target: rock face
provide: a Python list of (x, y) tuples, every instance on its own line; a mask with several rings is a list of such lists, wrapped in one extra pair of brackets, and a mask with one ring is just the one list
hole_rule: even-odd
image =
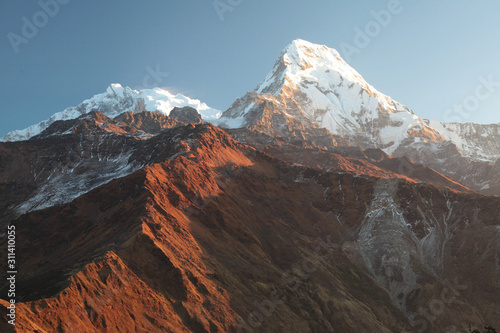
[(203, 121), (201, 116), (200, 115), (197, 110), (191, 107), (186, 107), (180, 108), (176, 107), (170, 112), (169, 116), (181, 122), (189, 124), (189, 123), (196, 124), (200, 123)]

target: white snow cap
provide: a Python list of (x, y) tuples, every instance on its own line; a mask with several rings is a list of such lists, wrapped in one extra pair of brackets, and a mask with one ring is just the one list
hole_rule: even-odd
[(190, 98), (181, 94), (175, 95), (164, 89), (158, 88), (138, 90), (134, 90), (128, 87), (124, 87), (118, 83), (113, 83), (107, 88), (105, 93), (98, 94), (84, 101), (78, 106), (68, 108), (61, 112), (55, 114), (50, 118), (37, 124), (31, 126), (23, 130), (17, 130), (9, 133), (0, 141), (19, 141), (26, 140), (41, 133), (53, 123), (59, 120), (67, 120), (74, 119), (93, 110), (98, 110), (107, 116), (113, 118), (122, 113), (129, 111), (134, 111), (139, 100), (144, 100), (146, 111), (158, 112), (168, 115), (174, 107), (182, 107), (189, 106), (195, 108), (200, 114), (203, 120), (208, 121), (216, 120), (221, 115), (220, 111), (212, 108), (198, 100)]
[[(303, 112), (310, 120), (336, 134), (349, 138), (354, 135), (363, 136), (375, 146), (384, 147), (385, 152), (392, 153), (408, 135), (408, 131), (421, 129), (424, 125), (418, 117), (405, 106), (389, 97), (377, 91), (374, 87), (367, 83), (361, 75), (342, 59), (338, 51), (323, 45), (314, 44), (301, 39), (296, 39), (283, 50), (273, 68), (264, 81), (256, 88), (255, 93), (262, 94), (281, 95), (296, 101)], [(243, 116), (252, 110), (243, 104), (241, 112), (234, 112), (235, 115)], [(388, 125), (384, 128), (375, 128), (382, 122)]]
[[(273, 69), (266, 78), (262, 84), (257, 87), (256, 92), (263, 94), (269, 93), (276, 95), (282, 92), (281, 86), (279, 89), (270, 89), (278, 78), (287, 86), (299, 86), (308, 81), (313, 81), (319, 85), (319, 87), (329, 89), (333, 86), (339, 86), (344, 80), (350, 84), (354, 83), (358, 87), (366, 91), (378, 99), (385, 108), (391, 111), (408, 109), (401, 104), (393, 100), (390, 97), (380, 93), (374, 87), (367, 83), (359, 73), (342, 59), (338, 51), (323, 45), (316, 44), (300, 39), (296, 39), (284, 49)], [(283, 71), (283, 64), (286, 69), (278, 75), (277, 71)]]

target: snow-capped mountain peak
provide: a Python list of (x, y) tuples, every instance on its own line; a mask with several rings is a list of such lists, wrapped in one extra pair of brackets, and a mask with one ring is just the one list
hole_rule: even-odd
[(135, 90), (129, 87), (124, 87), (120, 84), (114, 83), (108, 87), (104, 93), (98, 94), (89, 99), (85, 100), (77, 106), (68, 108), (61, 112), (58, 112), (48, 119), (23, 130), (17, 130), (9, 133), (0, 141), (17, 141), (26, 140), (41, 133), (56, 121), (75, 119), (94, 110), (98, 110), (108, 117), (113, 118), (127, 111), (139, 112), (146, 111), (156, 111), (169, 116), (170, 111), (176, 107), (182, 107), (189, 106), (195, 108), (205, 121), (213, 121), (220, 117), (221, 112), (196, 99), (190, 98), (181, 94), (173, 94), (166, 90), (161, 88)]
[[(309, 120), (333, 133), (350, 139), (355, 145), (382, 148), (390, 155), (409, 135), (421, 137), (426, 140), (439, 141), (444, 140), (440, 135), (427, 127), (424, 122), (405, 106), (390, 97), (379, 92), (364, 80), (360, 74), (342, 59), (340, 55), (335, 49), (298, 39), (294, 41), (283, 50), (271, 71), (263, 82), (256, 89), (254, 93), (261, 95), (270, 95), (293, 102), (286, 105), (293, 106)], [(224, 118), (242, 119), (253, 113), (252, 99), (247, 97), (247, 102), (238, 101), (224, 114)], [(225, 124), (244, 124), (244, 121), (237, 122), (226, 121)]]
[(113, 83), (106, 89), (106, 93), (109, 95), (115, 95), (115, 96), (123, 98), (125, 90), (130, 90), (130, 88), (126, 87), (129, 89), (124, 88), (121, 84), (117, 83)]
[[(333, 70), (339, 72), (344, 77), (363, 86), (368, 86), (365, 80), (351, 67), (344, 61), (336, 50), (323, 45), (314, 44), (301, 39), (297, 39), (287, 46), (283, 51), (270, 74), (266, 78), (264, 82), (257, 88), (256, 92), (265, 94), (266, 93), (275, 94), (279, 92), (270, 89), (277, 78), (284, 79), (282, 83), (286, 83), (287, 79), (292, 83), (298, 83), (292, 79), (297, 79), (301, 72), (306, 71), (312, 68), (316, 71), (322, 69), (326, 72)], [(278, 76), (280, 73), (282, 76)]]
[(486, 125), (470, 124), (448, 124), (424, 120), (420, 118), (407, 107), (375, 89), (359, 73), (343, 60), (335, 49), (298, 39), (288, 45), (281, 53), (273, 68), (262, 83), (252, 92), (235, 101), (218, 121), (222, 126), (232, 128), (262, 123), (260, 108), (265, 99), (281, 105), (285, 116), (294, 118), (306, 126), (308, 122), (318, 125), (337, 135), (347, 139), (353, 145), (365, 148), (380, 148), (390, 155), (403, 156), (407, 155), (410, 148), (422, 151), (423, 147), (436, 155), (447, 141), (455, 145), (463, 156), (476, 160), (494, 162), (500, 158), (499, 124)]
[(338, 51), (324, 45), (314, 44), (301, 39), (297, 39), (287, 46), (281, 54), (273, 69), (266, 78), (264, 82), (257, 87), (256, 92), (262, 94), (271, 94), (275, 95), (311, 82), (323, 89), (330, 89), (334, 86), (338, 86), (344, 81), (350, 86), (362, 89), (370, 95), (377, 98), (388, 111), (394, 111), (398, 109), (404, 109), (404, 106), (396, 102), (389, 97), (379, 92), (364, 79), (358, 72), (342, 59)]

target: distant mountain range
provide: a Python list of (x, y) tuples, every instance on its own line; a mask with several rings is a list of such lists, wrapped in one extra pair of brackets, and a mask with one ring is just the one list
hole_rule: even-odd
[[(16, 330), (27, 332), (451, 332), (486, 325), (500, 326), (500, 125), (444, 123), (419, 118), (409, 108), (374, 89), (331, 48), (297, 39), (285, 48), (265, 80), (222, 112), (193, 99), (157, 88), (138, 91), (114, 83), (102, 93), (24, 130), (8, 133), (0, 143), (0, 226), (15, 226), (17, 262)], [(6, 318), (9, 299), (0, 300), (0, 314)], [(7, 235), (1, 231), (0, 246), (7, 250)], [(1, 296), (10, 288), (2, 274)], [(0, 332), (12, 331), (13, 327), (0, 321)], [(7, 262), (7, 253), (2, 250), (2, 265)]]

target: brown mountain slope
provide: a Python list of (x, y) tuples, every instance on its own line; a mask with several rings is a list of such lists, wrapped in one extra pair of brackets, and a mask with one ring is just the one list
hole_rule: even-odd
[[(223, 131), (210, 125), (189, 126), (180, 138), (189, 148), (180, 154), (99, 187), (69, 203), (24, 215), (14, 222), (19, 238), (17, 248), (19, 257), (17, 329), (21, 332), (104, 332), (163, 331), (224, 332), (228, 331), (257, 332), (364, 332), (438, 331), (468, 323), (479, 324), (486, 319), (494, 321), (498, 287), (498, 266), (495, 262), (499, 199), (474, 194), (466, 195), (397, 179), (385, 179), (319, 170), (287, 164), (234, 141)], [(454, 298), (439, 312), (424, 312), (446, 290), (454, 292)], [(455, 287), (447, 285), (456, 278), (460, 279)]]
[[(149, 112), (135, 113), (127, 112), (112, 120), (96, 110), (75, 120), (56, 122), (38, 136), (28, 141), (0, 143), (0, 225), (4, 225), (21, 214), (34, 210), (68, 202), (80, 195), (115, 178), (129, 174), (145, 166), (160, 162), (190, 149), (190, 140), (176, 142), (178, 136), (184, 136), (193, 129), (170, 117), (157, 113)], [(274, 156), (293, 163), (385, 178), (404, 177), (463, 192), (471, 192), (467, 188), (427, 168), (417, 165), (406, 159), (393, 159), (382, 152), (368, 154), (357, 148), (337, 146), (339, 141), (330, 135), (321, 140), (321, 131), (312, 132), (289, 125), (295, 136), (281, 137), (271, 137), (258, 130), (239, 129), (227, 131), (236, 139)], [(268, 126), (263, 122), (260, 127)]]
[(147, 112), (137, 114), (125, 113), (114, 119), (109, 118), (96, 110), (75, 120), (55, 122), (44, 132), (28, 141), (0, 143), (0, 225), (4, 225), (19, 215), (33, 210), (67, 202), (84, 193), (115, 178), (129, 174), (145, 166), (167, 159), (176, 154), (181, 154), (190, 149), (189, 144), (176, 141), (178, 136), (184, 136), (191, 133), (193, 128), (172, 118), (157, 113)]
[(358, 147), (340, 146), (332, 144), (321, 145), (314, 141), (307, 140), (303, 135), (301, 139), (295, 138), (291, 143), (289, 139), (278, 136), (271, 137), (259, 131), (243, 128), (226, 130), (232, 137), (272, 156), (288, 162), (317, 168), (348, 172), (382, 178), (401, 178), (411, 182), (424, 182), (441, 188), (445, 188), (464, 193), (476, 193), (474, 191), (451, 178), (443, 175), (432, 169), (416, 163), (405, 157), (395, 158), (388, 155), (379, 149), (370, 149), (364, 150)]

